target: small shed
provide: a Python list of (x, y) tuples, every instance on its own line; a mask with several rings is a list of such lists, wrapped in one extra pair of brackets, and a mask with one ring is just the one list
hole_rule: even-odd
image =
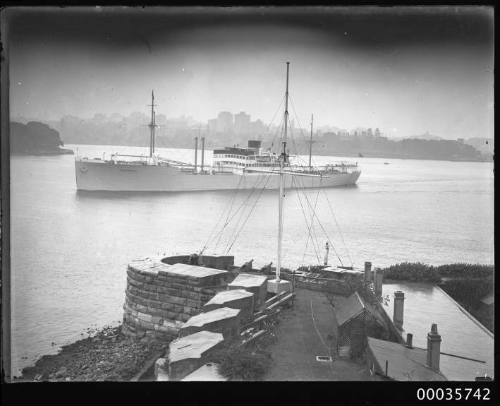
[(363, 352), (365, 345), (365, 325), (366, 307), (363, 300), (357, 292), (355, 292), (348, 297), (336, 296), (333, 299), (334, 311), (337, 322), (338, 332), (337, 346), (339, 355), (344, 356), (349, 355), (354, 358), (359, 357)]

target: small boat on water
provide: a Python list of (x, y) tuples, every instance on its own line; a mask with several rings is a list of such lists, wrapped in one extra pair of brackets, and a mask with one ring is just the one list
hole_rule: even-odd
[[(249, 140), (247, 147), (232, 146), (213, 150), (213, 163), (209, 166), (205, 164), (205, 138), (201, 136), (201, 162), (198, 166), (198, 137), (195, 137), (195, 148), (194, 165), (160, 157), (155, 151), (155, 129), (156, 131), (154, 92), (151, 99), (150, 143), (148, 156), (119, 154), (112, 154), (109, 159), (102, 158), (75, 157), (75, 170), (77, 190), (90, 191), (160, 192), (176, 192), (220, 190), (251, 189), (255, 188), (276, 189), (280, 187), (280, 171), (285, 171), (288, 176), (283, 186), (285, 189), (293, 187), (299, 181), (304, 188), (322, 188), (355, 185), (361, 173), (356, 163), (344, 162), (333, 163), (321, 166), (312, 165), (312, 122), (308, 165), (300, 165), (290, 162), (289, 155), (279, 156), (268, 149), (264, 151), (259, 140)], [(288, 115), (288, 104), (285, 109)]]

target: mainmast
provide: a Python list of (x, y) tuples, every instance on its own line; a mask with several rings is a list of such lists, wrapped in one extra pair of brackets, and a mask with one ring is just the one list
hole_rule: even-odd
[(149, 154), (150, 158), (153, 156), (155, 149), (155, 128), (157, 127), (155, 123), (155, 114), (154, 107), (156, 106), (154, 103), (154, 91), (152, 91), (152, 96), (151, 113), (151, 121), (149, 125), (150, 129), (150, 150)]
[(286, 88), (285, 101), (284, 126), (284, 133), (282, 139), (282, 152), (280, 158), (280, 176), (279, 199), (279, 218), (278, 241), (278, 251), (276, 273), (276, 282), (280, 283), (281, 256), (282, 252), (283, 217), (283, 202), (285, 194), (284, 189), (284, 167), (288, 160), (288, 157), (286, 151), (287, 135), (288, 115), (289, 73), (289, 62), (287, 62)]

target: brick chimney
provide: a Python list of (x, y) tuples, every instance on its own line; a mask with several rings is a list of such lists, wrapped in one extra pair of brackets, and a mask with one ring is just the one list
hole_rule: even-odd
[(396, 327), (400, 329), (402, 329), (404, 317), (404, 292), (400, 291), (395, 291), (394, 294), (394, 304), (393, 321)]
[(365, 262), (364, 275), (364, 279), (365, 283), (366, 283), (370, 282), (372, 278), (371, 277), (371, 271), (372, 263), (370, 262)]
[(413, 335), (411, 333), (407, 333), (406, 342), (406, 347), (411, 349), (412, 347), (413, 349), (412, 343), (413, 339)]
[(431, 327), (431, 331), (427, 334), (427, 365), (434, 370), (439, 371), (440, 357), (440, 344), (442, 340), (440, 335), (438, 333), (437, 324), (433, 323)]
[(376, 268), (375, 271), (375, 278), (374, 276), (375, 282), (375, 294), (378, 296), (382, 296), (383, 275), (383, 270), (379, 268)]

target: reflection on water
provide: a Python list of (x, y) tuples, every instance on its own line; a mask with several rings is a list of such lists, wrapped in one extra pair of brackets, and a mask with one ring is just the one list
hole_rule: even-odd
[[(479, 363), (471, 364), (478, 369), (473, 372), (478, 376), (488, 373), (489, 377), (494, 375), (493, 361), (494, 349), (494, 336), (483, 327), (478, 325), (470, 316), (461, 311), (454, 301), (439, 288), (431, 284), (409, 283), (400, 284), (383, 284), (383, 296), (390, 299), (385, 306), (387, 312), (392, 319), (393, 313), (393, 299), (395, 291), (400, 290), (405, 293), (404, 310), (404, 321), (403, 326), (405, 333), (413, 333), (413, 346), (427, 349), (427, 334), (430, 330), (432, 323), (436, 323), (442, 339), (441, 346), (441, 352), (450, 353), (487, 362), (485, 364)], [(450, 362), (449, 357), (441, 357), (441, 370), (450, 380), (459, 379), (465, 374), (470, 377), (471, 363), (454, 359)], [(457, 364), (463, 363), (463, 369), (457, 368)]]
[[(56, 351), (59, 346), (76, 339), (89, 327), (118, 322), (122, 316), (127, 263), (136, 258), (165, 253), (169, 255), (191, 253), (199, 250), (208, 243), (207, 253), (225, 253), (230, 246), (237, 264), (253, 259), (256, 267), (275, 262), (278, 204), (276, 191), (265, 191), (256, 205), (249, 191), (231, 191), (191, 193), (76, 193), (74, 156), (53, 156), (48, 157), (12, 157), (11, 162), (11, 228), (13, 367), (27, 365), (40, 355)], [(418, 261), (437, 264), (456, 262), (493, 263), (493, 178), (490, 163), (467, 163), (391, 160), (391, 165), (383, 165), (383, 159), (345, 159), (360, 162), (362, 173), (357, 187), (306, 191), (301, 197), (304, 206), (306, 195), (312, 205), (318, 196), (317, 213), (335, 248), (330, 251), (330, 262), (338, 263), (337, 254), (344, 264), (360, 266), (364, 261), (372, 261), (376, 267), (403, 261)], [(326, 239), (316, 222), (313, 229), (318, 245), (312, 244), (307, 232), (310, 216), (305, 216), (296, 191), (288, 191), (285, 203), (283, 266), (314, 264), (323, 259), (323, 247)], [(233, 197), (235, 208), (240, 207), (241, 223), (250, 212), (246, 226), (239, 231), (234, 222), (227, 225), (220, 239), (215, 226), (224, 223)], [(102, 156), (101, 151), (138, 153), (137, 148), (80, 146), (80, 153), (90, 156)], [(161, 154), (173, 159), (192, 161), (193, 150), (163, 150)], [(328, 163), (330, 157), (314, 157), (318, 164)], [(333, 206), (333, 219), (325, 195)]]

